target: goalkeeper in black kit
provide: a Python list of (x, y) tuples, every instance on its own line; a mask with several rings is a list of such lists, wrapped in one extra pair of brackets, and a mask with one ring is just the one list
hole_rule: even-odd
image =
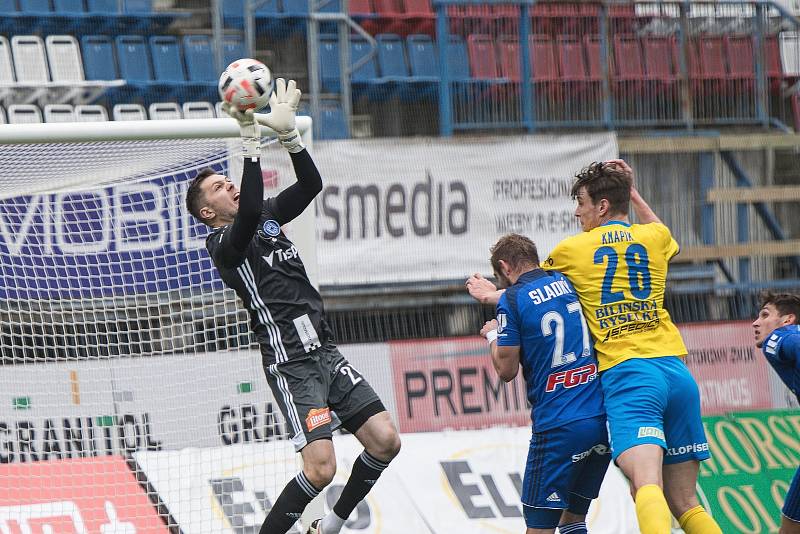
[[(261, 527), (260, 534), (284, 534), (295, 524), (306, 506), (333, 478), (337, 470), (331, 434), (338, 424), (355, 435), (365, 449), (353, 464), (352, 472), (332, 512), (312, 522), (308, 534), (337, 534), (356, 505), (363, 499), (400, 448), (398, 431), (381, 401), (366, 380), (337, 350), (325, 317), (321, 296), (310, 282), (295, 246), (286, 236), (280, 227), (300, 215), (322, 189), (321, 177), (296, 128), (294, 120), (301, 93), (292, 81), (277, 80), (268, 115), (259, 115), (226, 106), (225, 111), (239, 122), (244, 150), (244, 166), (240, 192), (229, 179), (209, 169), (198, 172), (185, 196), (188, 209), (195, 218), (214, 229), (207, 238), (206, 247), (225, 284), (236, 291), (249, 313), (252, 330), (260, 346), (265, 377), (287, 423), (295, 449), (302, 455), (304, 467), (279, 494)], [(265, 200), (260, 163), (260, 123), (272, 128), (291, 159), (298, 181), (274, 197)]]

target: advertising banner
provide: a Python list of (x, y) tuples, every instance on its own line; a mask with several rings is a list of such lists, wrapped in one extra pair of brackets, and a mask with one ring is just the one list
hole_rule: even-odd
[(760, 350), (755, 347), (752, 328), (748, 321), (738, 322), (689, 324), (677, 325), (689, 352), (686, 362), (698, 384), (701, 393), (702, 413), (710, 415), (745, 409), (763, 409), (782, 406), (774, 405), (770, 382), (770, 374), (774, 374)]
[(485, 339), (477, 337), (390, 342), (398, 424), (401, 432), (417, 432), (450, 429), (467, 429), (503, 425), (515, 426), (530, 425), (530, 409), (527, 404), (525, 385), (521, 373), (510, 383), (503, 382), (493, 368)]
[(515, 231), (532, 237), (541, 251), (550, 251), (558, 241), (579, 231), (570, 192), (574, 174), (588, 163), (610, 159), (617, 156), (616, 136), (612, 133), (584, 135), (414, 139), (363, 139), (316, 145), (314, 155), (323, 176), (323, 190), (316, 199), (317, 237), (321, 283), (330, 285), (460, 279), (472, 271), (488, 272), (488, 249), (500, 235)]
[[(141, 358), (88, 359), (66, 363), (0, 367), (0, 380), (5, 386), (0, 393), (0, 464), (128, 453), (135, 451), (207, 447), (275, 441), (286, 438), (286, 423), (265, 380), (259, 352), (247, 350)], [(343, 345), (340, 350), (367, 379), (379, 395), (392, 415), (397, 416), (388, 344)]]
[(757, 533), (777, 532), (780, 524), (780, 510), (792, 479), (797, 469), (800, 456), (800, 411), (796, 410), (734, 413), (724, 417), (703, 417), (712, 458), (701, 465), (698, 489), (702, 504), (709, 510), (720, 525), (722, 532)]
[(0, 531), (5, 533), (52, 534), (168, 534), (169, 530), (123, 459), (118, 457), (99, 457), (0, 466)]

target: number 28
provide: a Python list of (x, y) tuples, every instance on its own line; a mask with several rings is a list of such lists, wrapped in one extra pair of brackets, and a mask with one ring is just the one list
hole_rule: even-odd
[[(647, 299), (651, 292), (651, 280), (647, 250), (640, 244), (634, 243), (627, 247), (624, 256), (628, 271), (628, 277), (631, 295), (636, 299), (641, 300)], [(596, 250), (594, 256), (594, 265), (606, 263), (606, 270), (602, 285), (601, 304), (610, 304), (625, 299), (623, 291), (613, 291), (612, 286), (615, 279), (618, 262), (618, 255), (615, 249), (609, 246), (603, 246)]]

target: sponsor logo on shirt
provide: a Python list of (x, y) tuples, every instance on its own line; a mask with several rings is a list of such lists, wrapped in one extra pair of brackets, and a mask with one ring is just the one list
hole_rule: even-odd
[(268, 236), (273, 237), (277, 237), (280, 233), (280, 225), (274, 220), (269, 219), (265, 221), (262, 228), (264, 233)]
[(507, 325), (507, 315), (504, 313), (499, 313), (497, 316), (497, 320), (498, 324), (497, 329), (497, 334), (499, 335), (503, 333)]
[(659, 428), (655, 427), (639, 427), (637, 436), (638, 438), (649, 437), (655, 437), (659, 439), (664, 440), (665, 439), (663, 430)]
[(546, 501), (551, 502), (557, 502), (561, 501), (561, 499), (556, 492), (552, 492), (546, 499)]
[(693, 443), (688, 445), (668, 448), (666, 454), (668, 456), (674, 456), (681, 455), (689, 453), (693, 453), (704, 452), (709, 450), (709, 446), (707, 442), (701, 443)]
[(546, 388), (546, 392), (550, 392), (555, 391), (560, 384), (567, 389), (576, 387), (594, 380), (597, 378), (597, 366), (592, 362), (591, 364), (568, 370), (551, 373), (548, 377)]
[(576, 463), (588, 457), (593, 452), (599, 455), (606, 455), (611, 453), (610, 448), (604, 444), (596, 444), (596, 445), (589, 449), (580, 453), (572, 455), (572, 463)]

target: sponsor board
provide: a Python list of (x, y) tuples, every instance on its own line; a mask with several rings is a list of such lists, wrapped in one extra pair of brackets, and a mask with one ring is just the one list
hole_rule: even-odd
[[(27, 366), (5, 366), (0, 369), (0, 380), (5, 386), (0, 394), (0, 463), (19, 463), (57, 459), (129, 454), (134, 451), (172, 449), (267, 442), (286, 438), (286, 424), (264, 377), (260, 354), (255, 350), (142, 358), (122, 358)], [(396, 415), (388, 344), (365, 344), (340, 346), (341, 352), (369, 381), (391, 413)]]
[(75, 459), (0, 466), (0, 532), (11, 533), (137, 534), (169, 533), (169, 529), (153, 507), (148, 497), (123, 459), (118, 457)]
[(510, 383), (503, 382), (493, 368), (485, 340), (478, 337), (432, 340), (389, 342), (392, 361), (397, 418), (401, 432), (416, 432), (449, 429), (465, 429), (504, 425), (530, 425), (530, 409), (527, 402), (525, 385), (521, 373)]
[(770, 375), (774, 373), (759, 350), (754, 346), (752, 328), (749, 322), (739, 322), (692, 324), (677, 325), (689, 352), (686, 359), (687, 365), (698, 384), (701, 398), (702, 413), (710, 415), (746, 409), (761, 409), (786, 406), (774, 404)]
[(731, 413), (723, 417), (704, 417), (704, 424), (712, 459), (701, 463), (698, 490), (701, 502), (709, 510), (720, 525), (722, 532), (736, 532), (755, 533), (778, 532), (783, 502), (800, 460), (800, 410), (776, 410), (771, 411)]
[(371, 139), (317, 144), (314, 156), (324, 178), (323, 190), (316, 198), (317, 237), (321, 282), (327, 285), (462, 279), (466, 273), (488, 270), (488, 249), (500, 235), (514, 232), (536, 236), (540, 251), (550, 251), (560, 240), (579, 231), (570, 192), (574, 174), (583, 165), (616, 157), (617, 147), (615, 134), (593, 134), (589, 135), (494, 137), (446, 139)]

